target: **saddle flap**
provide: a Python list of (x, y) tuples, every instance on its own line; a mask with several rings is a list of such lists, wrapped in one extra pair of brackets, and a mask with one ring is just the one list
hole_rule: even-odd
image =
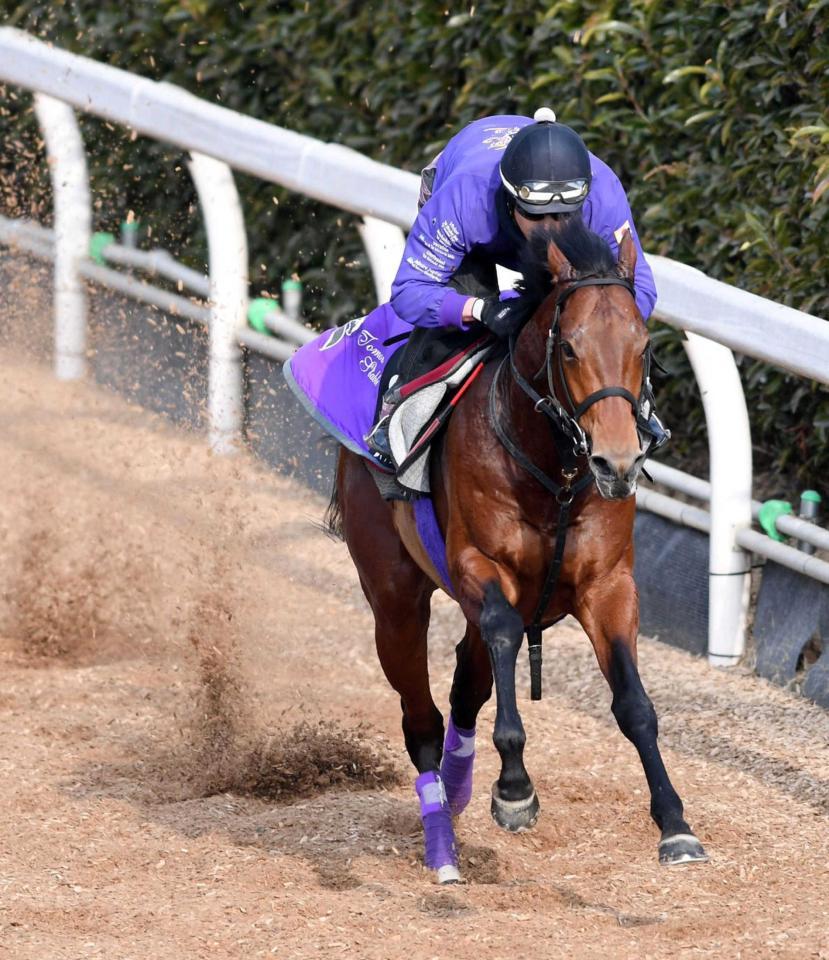
[[(448, 391), (449, 387), (445, 381), (439, 381), (424, 387), (412, 394), (400, 403), (391, 416), (389, 424), (389, 442), (395, 465), (399, 467), (403, 463), (421, 431), (435, 412)], [(407, 471), (415, 485), (406, 482), (406, 486), (424, 493), (429, 493), (428, 472), (428, 458), (420, 457), (417, 462), (423, 461), (420, 470)]]
[[(447, 394), (451, 391), (456, 399), (463, 391), (463, 386), (476, 368), (492, 351), (495, 344), (490, 338), (478, 341), (460, 354), (453, 357), (437, 371), (433, 371), (420, 380), (420, 387), (412, 392), (406, 393), (411, 384), (407, 384), (401, 391), (403, 398), (391, 415), (389, 425), (389, 443), (399, 482), (405, 487), (418, 493), (429, 493), (429, 453), (432, 441), (445, 423), (452, 409), (452, 403), (447, 402)], [(440, 379), (435, 380), (436, 372)]]

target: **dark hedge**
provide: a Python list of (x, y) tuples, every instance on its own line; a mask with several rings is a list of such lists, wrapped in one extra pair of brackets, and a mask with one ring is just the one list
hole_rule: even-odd
[[(416, 2), (403, 6), (345, 0), (310, 2), (171, 0), (126, 4), (103, 0), (64, 3), (0, 0), (5, 20), (70, 49), (148, 76), (171, 81), (228, 107), (322, 139), (344, 143), (377, 159), (417, 171), (461, 125), (487, 113), (528, 112), (548, 103), (617, 171), (626, 187), (646, 249), (693, 265), (717, 278), (821, 316), (827, 316), (829, 197), (829, 0), (766, 3), (639, 0), (544, 3), (516, 0), (481, 6)], [(297, 271), (305, 281), (311, 315), (322, 323), (336, 323), (369, 307), (373, 295), (353, 217), (239, 176), (248, 225), (255, 290), (276, 289), (281, 278)], [(92, 151), (99, 226), (109, 228), (130, 208), (159, 241), (201, 262), (205, 258), (194, 194), (180, 156), (158, 145), (130, 140), (101, 122), (86, 119), (83, 127)], [(823, 389), (746, 359), (742, 364), (760, 468), (818, 486), (829, 464), (829, 395)], [(694, 382), (675, 333), (657, 328), (654, 335), (677, 376), (659, 388), (662, 409), (675, 430), (675, 456), (704, 459), (704, 434)], [(26, 102), (6, 99), (1, 124), (4, 182), (0, 203), (25, 205), (38, 181), (29, 163), (17, 164), (8, 146), (33, 153), (33, 133), (12, 121)]]

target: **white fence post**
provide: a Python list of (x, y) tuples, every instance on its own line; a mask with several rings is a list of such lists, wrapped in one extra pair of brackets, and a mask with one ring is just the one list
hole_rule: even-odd
[(405, 236), (399, 226), (366, 215), (357, 226), (367, 252), (374, 282), (378, 304), (387, 303), (391, 298), (391, 290), (392, 282), (400, 266), (405, 244)]
[(748, 414), (738, 370), (731, 349), (686, 331), (685, 347), (699, 386), (706, 417), (709, 445), (711, 494), (710, 503), (711, 521), (709, 555), (709, 599), (708, 658), (713, 665), (728, 666), (736, 664), (744, 651), (750, 584), (750, 556), (736, 544), (737, 531), (751, 526), (752, 455)]
[(210, 325), (209, 332), (210, 354), (208, 400), (210, 445), (218, 453), (230, 453), (236, 449), (241, 438), (243, 419), (243, 385), (242, 352), (239, 345), (240, 334), (245, 325), (248, 301), (248, 253), (243, 215), (232, 172), (226, 164), (205, 155), (193, 152), (189, 166), (198, 194), (206, 225), (209, 251), (210, 297)]
[(84, 282), (79, 272), (79, 265), (88, 255), (91, 231), (91, 198), (84, 145), (74, 111), (68, 104), (37, 92), (34, 97), (35, 110), (46, 144), (54, 201), (55, 267), (54, 274), (54, 369), (58, 379), (69, 380), (83, 377), (86, 370), (87, 297)]

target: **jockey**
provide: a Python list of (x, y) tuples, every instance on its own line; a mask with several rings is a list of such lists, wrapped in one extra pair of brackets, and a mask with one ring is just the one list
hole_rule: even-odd
[[(630, 232), (637, 249), (634, 285), (636, 304), (647, 321), (657, 299), (652, 273), (644, 257), (624, 190), (611, 168), (588, 151), (577, 132), (557, 121), (551, 108), (540, 108), (532, 118), (511, 115), (482, 118), (463, 128), (422, 172), (418, 216), (408, 236), (402, 261), (392, 285), (391, 305), (396, 314), (416, 328), (406, 348), (401, 382), (413, 379), (424, 345), (453, 332), (472, 331), (482, 325), (501, 338), (518, 331), (525, 317), (520, 301), (515, 297), (500, 298), (495, 264), (518, 270), (523, 246), (533, 231), (579, 214), (589, 229), (603, 238), (615, 253), (625, 232)], [(387, 456), (386, 409), (367, 440), (374, 452)], [(653, 450), (665, 443), (669, 436), (655, 415), (651, 419)]]

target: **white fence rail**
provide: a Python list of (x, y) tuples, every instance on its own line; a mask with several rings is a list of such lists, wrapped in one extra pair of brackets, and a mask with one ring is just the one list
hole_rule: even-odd
[[(409, 228), (416, 212), (417, 177), (369, 159), (345, 147), (321, 142), (206, 102), (170, 84), (157, 83), (52, 47), (8, 26), (0, 29), (0, 80), (34, 91), (49, 153), (55, 189), (56, 283), (56, 360), (58, 376), (79, 376), (83, 357), (83, 289), (79, 278), (91, 268), (86, 259), (90, 203), (81, 139), (67, 104), (192, 152), (191, 166), (207, 221), (210, 252), (211, 332), (210, 409), (212, 443), (221, 449), (233, 448), (241, 426), (238, 341), (274, 354), (268, 339), (246, 328), (247, 264), (243, 224), (229, 166), (365, 217), (363, 235), (380, 299), (385, 299), (403, 247), (401, 228)], [(710, 530), (709, 655), (716, 664), (734, 664), (743, 653), (750, 557), (739, 544), (767, 556), (798, 551), (751, 534), (751, 449), (745, 400), (731, 349), (825, 384), (829, 383), (829, 326), (823, 320), (712, 280), (693, 268), (659, 257), (649, 257), (660, 296), (655, 316), (689, 334), (687, 348), (703, 398), (709, 435), (711, 512), (707, 524)]]
[[(207, 102), (171, 84), (155, 82), (51, 46), (13, 28), (0, 28), (0, 79), (30, 90), (47, 94), (79, 109), (117, 123), (146, 136), (218, 159), (238, 170), (284, 186), (351, 212), (370, 215), (408, 229), (416, 213), (416, 179), (413, 175), (376, 162), (346, 147), (321, 142)], [(355, 191), (355, 183), (372, 184), (366, 191)]]

